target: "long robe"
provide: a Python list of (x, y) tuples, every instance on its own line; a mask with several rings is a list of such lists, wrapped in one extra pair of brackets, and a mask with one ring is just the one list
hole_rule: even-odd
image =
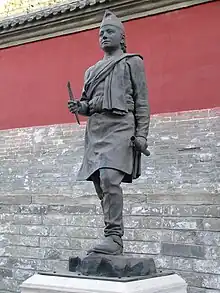
[[(78, 174), (77, 180), (91, 180), (91, 175), (101, 168), (111, 168), (119, 170), (125, 174), (123, 182), (132, 182), (132, 179), (138, 178), (141, 174), (140, 169), (141, 157), (140, 153), (135, 151), (131, 143), (130, 138), (135, 135), (143, 137), (147, 139), (150, 117), (149, 112), (148, 95), (143, 60), (137, 56), (130, 56), (129, 58), (125, 58), (123, 76), (114, 72), (116, 78), (124, 78), (119, 83), (123, 85), (124, 97), (128, 111), (120, 115), (115, 111), (100, 111), (90, 114), (87, 107), (83, 114), (89, 116), (86, 128), (85, 136), (84, 155), (83, 162)], [(92, 99), (97, 100), (103, 104), (104, 94), (106, 86), (106, 78), (97, 83), (88, 98), (86, 91), (86, 85), (81, 101), (89, 103)], [(94, 75), (102, 63), (102, 61), (100, 61), (87, 71), (85, 77), (85, 83)]]

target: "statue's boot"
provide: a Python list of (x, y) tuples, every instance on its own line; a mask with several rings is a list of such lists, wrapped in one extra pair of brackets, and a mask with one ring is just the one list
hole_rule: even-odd
[(101, 243), (96, 245), (93, 249), (89, 250), (88, 253), (96, 253), (112, 255), (118, 255), (122, 254), (123, 250), (123, 242), (120, 236), (112, 235), (111, 236), (105, 237), (105, 239)]
[(123, 244), (122, 237), (124, 233), (123, 220), (123, 197), (122, 190), (120, 186), (124, 174), (116, 170), (108, 169), (100, 170), (100, 187), (102, 191), (102, 197), (99, 193), (99, 197), (101, 200), (101, 204), (103, 212), (105, 225), (104, 233), (105, 237), (104, 241), (94, 247), (94, 248), (88, 252), (92, 252), (115, 255), (122, 254), (123, 250)]

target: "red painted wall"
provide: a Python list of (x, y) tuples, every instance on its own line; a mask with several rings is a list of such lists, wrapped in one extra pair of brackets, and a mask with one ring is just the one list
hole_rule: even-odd
[[(126, 32), (129, 51), (141, 53), (145, 59), (149, 89), (151, 109), (152, 113), (157, 113), (206, 108), (220, 106), (220, 2), (215, 2), (152, 17), (126, 22)], [(68, 97), (65, 83), (70, 79), (76, 96), (80, 96), (84, 73), (85, 69), (103, 56), (98, 46), (97, 30), (91, 30), (85, 32), (46, 40), (11, 48), (0, 50), (0, 129), (61, 123), (72, 122), (74, 117), (69, 114), (66, 105)]]

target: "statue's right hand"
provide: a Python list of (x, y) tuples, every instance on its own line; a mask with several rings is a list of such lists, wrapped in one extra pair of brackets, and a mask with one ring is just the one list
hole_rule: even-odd
[(79, 110), (80, 102), (78, 101), (73, 100), (69, 100), (68, 103), (68, 108), (71, 113), (73, 113), (73, 114), (78, 112)]

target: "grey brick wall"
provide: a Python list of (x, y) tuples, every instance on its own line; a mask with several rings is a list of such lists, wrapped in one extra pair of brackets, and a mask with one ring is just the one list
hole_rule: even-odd
[[(125, 253), (142, 257), (149, 255), (153, 256), (159, 269), (175, 271), (188, 281), (190, 293), (215, 293), (220, 292), (220, 158), (220, 108), (214, 109), (158, 115), (152, 116), (149, 141), (150, 149), (152, 154), (150, 158), (144, 158), (142, 167), (143, 173), (142, 177), (131, 185), (124, 184), (125, 200), (124, 214), (126, 231), (125, 238)], [(86, 250), (101, 237), (103, 226), (101, 210), (91, 183), (79, 183), (74, 180), (83, 155), (83, 137), (85, 125), (80, 126), (67, 124), (53, 126), (6, 130), (0, 132), (0, 293), (19, 291), (19, 284), (38, 270), (66, 270), (69, 256), (82, 256)]]

